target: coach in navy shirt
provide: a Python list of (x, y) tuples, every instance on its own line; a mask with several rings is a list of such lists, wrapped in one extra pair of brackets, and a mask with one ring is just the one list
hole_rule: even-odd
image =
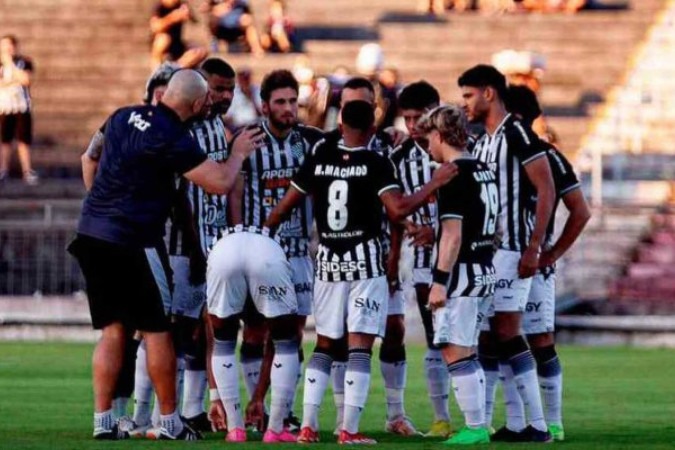
[(232, 188), (243, 161), (260, 145), (260, 133), (249, 129), (234, 141), (230, 158), (224, 165), (209, 160), (189, 133), (188, 120), (201, 114), (209, 105), (207, 81), (197, 71), (181, 69), (172, 76), (161, 103), (157, 106), (138, 106), (122, 108), (114, 113), (106, 123), (102, 157), (91, 190), (85, 199), (75, 239), (68, 249), (78, 260), (85, 277), (93, 326), (102, 330), (102, 336), (94, 352), (93, 364), (95, 405), (94, 437), (98, 439), (127, 439), (128, 434), (119, 430), (112, 417), (112, 398), (122, 362), (125, 334), (136, 329), (142, 332), (147, 346), (148, 368), (160, 402), (161, 422), (160, 438), (193, 440), (200, 436), (181, 422), (176, 410), (175, 387), (175, 354), (168, 330), (169, 322), (164, 312), (162, 299), (171, 295), (171, 277), (163, 239), (164, 228), (175, 193), (175, 176), (182, 175), (211, 193), (226, 194)]

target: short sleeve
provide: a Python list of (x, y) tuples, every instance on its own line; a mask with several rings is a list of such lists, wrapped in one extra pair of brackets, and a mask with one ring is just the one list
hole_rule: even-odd
[(314, 177), (316, 162), (316, 155), (312, 153), (305, 156), (303, 163), (291, 182), (291, 185), (304, 194), (308, 195), (313, 191), (315, 177)]
[(202, 151), (197, 142), (188, 133), (172, 145), (169, 144), (167, 155), (168, 161), (174, 172), (182, 175), (183, 174), (193, 169), (202, 163), (207, 159), (207, 155)]
[(507, 135), (508, 143), (508, 151), (518, 159), (520, 164), (524, 166), (542, 157), (546, 156), (546, 143), (539, 139), (531, 129), (524, 126), (518, 121), (514, 121), (512, 126)]
[(580, 183), (569, 161), (559, 152), (553, 148), (550, 148), (547, 152), (557, 195), (560, 197), (571, 191), (580, 187)]
[(438, 192), (437, 204), (439, 221), (454, 219), (463, 220), (466, 208), (465, 202), (466, 194), (465, 196), (466, 190), (462, 188), (465, 179), (460, 175), (447, 184), (441, 187)]
[(373, 180), (374, 185), (377, 189), (378, 196), (379, 196), (388, 191), (394, 189), (399, 189), (401, 188), (400, 184), (395, 175), (396, 172), (393, 164), (389, 158), (380, 157), (371, 165), (374, 167)]

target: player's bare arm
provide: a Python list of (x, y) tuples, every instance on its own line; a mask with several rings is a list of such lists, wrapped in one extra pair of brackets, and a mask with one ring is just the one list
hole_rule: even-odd
[(282, 199), (273, 210), (272, 210), (264, 224), (265, 227), (273, 229), (279, 226), (288, 216), (291, 212), (304, 198), (305, 194), (292, 184)]
[(231, 155), (224, 164), (221, 164), (209, 159), (207, 159), (195, 168), (189, 171), (184, 174), (185, 178), (200, 186), (210, 193), (217, 194), (228, 194), (235, 184), (241, 170), (243, 162), (253, 152), (262, 145), (262, 131), (258, 128), (254, 128), (245, 131), (235, 138)]
[[(438, 250), (438, 262), (434, 270), (447, 278), (452, 270), (457, 259), (461, 245), (462, 237), (462, 221), (457, 219), (449, 219), (441, 221), (442, 230)], [(429, 307), (433, 310), (445, 306), (447, 298), (447, 290), (446, 285), (436, 281), (435, 279), (430, 291), (429, 298)]]
[(242, 206), (244, 187), (245, 180), (244, 175), (240, 173), (237, 177), (233, 188), (228, 195), (228, 223), (234, 225), (241, 224), (243, 221), (242, 210)]
[(559, 237), (553, 246), (543, 252), (540, 257), (540, 267), (545, 267), (554, 264), (575, 242), (587, 224), (591, 217), (591, 213), (590, 208), (581, 190), (582, 189), (574, 189), (563, 196), (562, 200), (569, 212), (563, 229)]
[(547, 158), (541, 157), (532, 161), (525, 166), (525, 170), (530, 181), (534, 187), (537, 193), (537, 203), (536, 208), (535, 223), (531, 238), (528, 246), (523, 253), (519, 264), (518, 271), (520, 278), (527, 278), (533, 276), (539, 266), (539, 257), (540, 247), (543, 242), (552, 211), (555, 200), (555, 190), (551, 170)]
[(103, 149), (104, 134), (99, 130), (97, 130), (90, 142), (86, 150), (81, 157), (82, 175), (84, 184), (87, 191), (91, 190), (98, 166), (98, 165)]
[(426, 184), (418, 191), (408, 196), (404, 196), (399, 189), (390, 189), (382, 193), (380, 197), (387, 211), (389, 219), (394, 222), (400, 222), (426, 202), (430, 196), (434, 194), (436, 190), (454, 178), (458, 172), (456, 165), (451, 163), (446, 163), (435, 170), (430, 182)]

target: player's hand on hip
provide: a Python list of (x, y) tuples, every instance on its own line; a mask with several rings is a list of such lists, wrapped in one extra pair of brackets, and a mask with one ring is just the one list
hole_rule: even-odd
[(261, 128), (256, 126), (257, 127), (251, 127), (246, 129), (234, 139), (232, 153), (237, 154), (246, 158), (257, 149), (263, 146), (264, 142), (263, 137), (263, 132)]
[(520, 278), (528, 278), (533, 276), (536, 272), (539, 267), (539, 249), (532, 247), (528, 247), (522, 255), (518, 267), (518, 274)]
[(452, 163), (444, 163), (434, 170), (432, 177), (431, 182), (435, 183), (435, 185), (439, 187), (448, 183), (457, 175), (458, 171), (456, 164)]
[(549, 250), (542, 252), (539, 258), (539, 268), (543, 269), (544, 268), (554, 265), (557, 259), (553, 252)]
[(431, 311), (434, 311), (445, 306), (447, 301), (447, 289), (442, 285), (437, 283), (433, 283), (429, 294), (428, 307)]

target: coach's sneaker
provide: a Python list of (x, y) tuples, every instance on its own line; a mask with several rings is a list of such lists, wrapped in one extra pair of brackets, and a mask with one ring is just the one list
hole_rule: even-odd
[(187, 423), (183, 422), (183, 429), (178, 435), (174, 435), (170, 434), (166, 428), (162, 427), (156, 439), (159, 440), (189, 441), (203, 440), (203, 436), (197, 431), (191, 428)]
[(242, 443), (247, 441), (247, 436), (245, 430), (241, 428), (236, 428), (229, 431), (228, 432), (225, 438), (226, 442), (238, 443)]
[(423, 435), (426, 437), (435, 437), (448, 438), (452, 434), (452, 430), (451, 425), (449, 421), (441, 420), (437, 420), (432, 423), (429, 431)]
[(129, 439), (129, 433), (120, 429), (118, 424), (114, 424), (112, 428), (108, 429), (100, 428), (95, 428), (93, 434), (93, 438), (97, 440), (120, 440)]
[(345, 430), (341, 430), (338, 438), (337, 443), (341, 445), (372, 445), (377, 444), (376, 440), (368, 437), (358, 432), (353, 434), (348, 432)]
[(303, 444), (318, 443), (320, 439), (318, 431), (314, 431), (309, 427), (305, 427), (301, 429), (301, 430), (297, 438), (297, 443)]
[(530, 425), (520, 433), (522, 437), (521, 442), (529, 442), (548, 443), (553, 442), (553, 438), (551, 434), (548, 430), (542, 431), (537, 429)]
[(548, 428), (549, 433), (551, 434), (554, 441), (564, 441), (565, 437), (565, 433), (562, 425), (549, 425)]
[(291, 433), (291, 432), (284, 428), (282, 431), (277, 433), (270, 429), (266, 431), (263, 437), (263, 443), (293, 443), (297, 442), (297, 436)]
[(503, 426), (491, 435), (491, 440), (494, 442), (523, 442), (523, 434), (525, 430), (515, 431), (511, 430), (505, 426)]
[(421, 434), (417, 431), (409, 417), (404, 416), (400, 416), (391, 420), (387, 420), (385, 427), (385, 431), (391, 433), (403, 436), (413, 436)]
[(490, 442), (490, 436), (487, 428), (483, 427), (474, 429), (466, 427), (464, 427), (459, 432), (449, 439), (442, 443), (446, 445), (463, 445), (484, 444)]
[(211, 422), (209, 421), (208, 416), (206, 412), (202, 412), (202, 413), (190, 418), (185, 418), (185, 422), (194, 430), (202, 433), (209, 432), (213, 431)]

